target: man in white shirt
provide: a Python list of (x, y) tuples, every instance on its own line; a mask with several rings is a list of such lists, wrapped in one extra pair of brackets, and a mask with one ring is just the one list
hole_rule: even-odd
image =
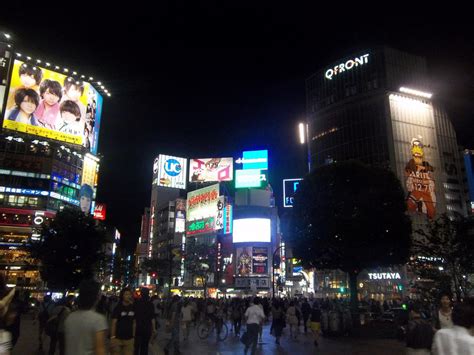
[(255, 355), (258, 339), (259, 327), (263, 322), (265, 315), (262, 308), (259, 306), (260, 302), (259, 298), (255, 297), (252, 305), (248, 308), (245, 313), (245, 317), (247, 326), (247, 331), (249, 338), (248, 344), (245, 344), (245, 354), (247, 354), (249, 348), (252, 346), (251, 355)]
[(455, 306), (452, 313), (452, 319), (454, 326), (451, 328), (446, 328), (438, 330), (435, 335), (432, 348), (432, 354), (437, 355), (474, 355), (474, 336), (472, 335), (474, 330), (474, 299), (469, 299)]

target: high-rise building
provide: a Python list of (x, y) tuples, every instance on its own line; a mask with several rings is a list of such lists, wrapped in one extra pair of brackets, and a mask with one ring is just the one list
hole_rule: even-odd
[(312, 168), (336, 161), (356, 159), (366, 163), (390, 167), (397, 175), (406, 189), (408, 208), (417, 224), (424, 223), (425, 217), (432, 218), (441, 213), (465, 215), (467, 210), (463, 194), (462, 159), (459, 152), (455, 132), (446, 112), (436, 99), (436, 93), (432, 94), (425, 59), (387, 47), (379, 47), (354, 54), (330, 64), (306, 80), (309, 147)]
[[(41, 226), (66, 206), (79, 208), (86, 214), (92, 213), (95, 204), (100, 159), (97, 155), (99, 132), (105, 87), (96, 88), (96, 83), (82, 75), (34, 58), (14, 52), (14, 43), (0, 43), (0, 120), (2, 129), (0, 138), (0, 270), (6, 270), (7, 283), (32, 291), (40, 291), (43, 287), (39, 274), (38, 261), (31, 258), (29, 250), (31, 241), (39, 240)], [(46, 94), (51, 96), (46, 100)]]

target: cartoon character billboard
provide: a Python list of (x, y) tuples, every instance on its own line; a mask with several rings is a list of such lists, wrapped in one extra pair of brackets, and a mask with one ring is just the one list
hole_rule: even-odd
[(405, 167), (406, 187), (408, 192), (407, 199), (407, 210), (414, 212), (418, 212), (426, 214), (428, 218), (433, 219), (436, 213), (436, 198), (435, 189), (434, 168), (429, 162), (425, 160), (424, 147), (420, 137), (411, 139), (411, 153), (412, 157), (408, 162)]

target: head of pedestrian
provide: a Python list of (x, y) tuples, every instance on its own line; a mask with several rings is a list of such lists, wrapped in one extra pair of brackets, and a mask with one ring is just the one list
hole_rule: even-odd
[(259, 305), (260, 303), (260, 299), (258, 297), (254, 297), (253, 302), (254, 305)]
[(81, 310), (89, 310), (95, 307), (100, 298), (100, 294), (101, 284), (93, 280), (85, 280), (81, 282), (79, 287), (78, 308)]
[(120, 293), (120, 300), (122, 304), (127, 305), (132, 304), (133, 302), (133, 296), (132, 292), (130, 288), (126, 287), (127, 288), (123, 288)]
[(140, 291), (141, 299), (145, 301), (151, 300), (150, 299), (149, 292), (149, 289), (144, 287), (143, 288), (142, 287)]
[(452, 307), (451, 295), (450, 295), (447, 293), (442, 293), (440, 296), (439, 300), (440, 306), (443, 309), (448, 309)]
[(421, 306), (420, 304), (415, 302), (415, 303), (412, 304), (410, 308), (410, 312), (409, 314), (411, 319), (417, 319), (421, 318)]
[(474, 298), (465, 299), (464, 302), (456, 304), (453, 309), (452, 316), (452, 320), (454, 325), (458, 326), (463, 327), (469, 330), (474, 330)]
[(73, 295), (68, 295), (65, 300), (65, 306), (70, 307), (68, 308), (72, 308), (74, 306), (75, 302), (75, 296)]
[(180, 301), (180, 297), (178, 295), (174, 295), (172, 298), (172, 301), (175, 302), (179, 302)]

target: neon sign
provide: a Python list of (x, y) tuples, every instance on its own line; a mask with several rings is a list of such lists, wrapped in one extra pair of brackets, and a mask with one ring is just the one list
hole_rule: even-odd
[(345, 63), (341, 63), (327, 70), (326, 69), (325, 75), (326, 79), (332, 80), (333, 76), (337, 76), (339, 74), (343, 72), (348, 71), (354, 68), (368, 63), (369, 54), (367, 54), (347, 60)]

